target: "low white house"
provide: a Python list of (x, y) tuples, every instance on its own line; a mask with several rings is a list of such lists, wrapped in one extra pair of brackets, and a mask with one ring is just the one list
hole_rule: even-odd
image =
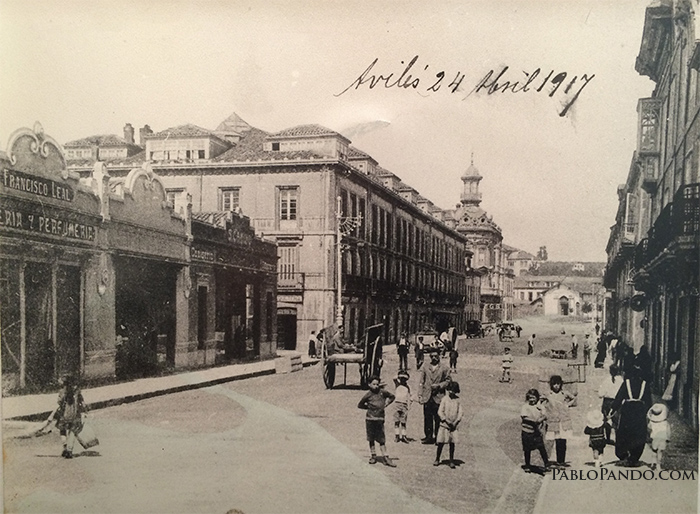
[(536, 301), (541, 307), (541, 314), (548, 316), (579, 316), (583, 315), (582, 310), (583, 302), (581, 296), (578, 292), (563, 284), (560, 284), (545, 291)]

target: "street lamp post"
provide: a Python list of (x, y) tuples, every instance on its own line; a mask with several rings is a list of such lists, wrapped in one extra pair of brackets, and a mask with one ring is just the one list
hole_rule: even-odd
[(343, 249), (342, 238), (362, 223), (362, 216), (352, 217), (344, 217), (342, 211), (341, 196), (337, 196), (336, 217), (336, 260), (336, 271), (337, 275), (336, 282), (337, 286), (336, 301), (336, 322), (339, 330), (343, 325), (342, 292), (342, 255)]

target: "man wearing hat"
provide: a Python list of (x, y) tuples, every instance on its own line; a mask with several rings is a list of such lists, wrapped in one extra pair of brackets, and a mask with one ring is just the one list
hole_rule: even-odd
[(651, 465), (652, 469), (661, 468), (661, 463), (664, 451), (670, 438), (670, 425), (668, 421), (668, 410), (665, 404), (659, 403), (655, 403), (649, 410), (647, 415), (650, 446), (654, 456), (654, 461)]
[(445, 394), (445, 389), (450, 382), (450, 370), (441, 362), (439, 349), (429, 349), (430, 363), (421, 367), (420, 371), (418, 397), (419, 403), (423, 404), (424, 422), (424, 431), (425, 437), (420, 441), (424, 444), (434, 444), (440, 422), (438, 411), (442, 399)]

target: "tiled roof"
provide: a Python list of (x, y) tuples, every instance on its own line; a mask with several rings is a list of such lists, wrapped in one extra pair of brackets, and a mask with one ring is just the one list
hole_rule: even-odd
[(131, 145), (122, 138), (112, 134), (108, 134), (106, 135), (96, 135), (68, 142), (63, 145), (66, 148), (73, 148), (91, 146), (109, 147), (110, 146), (124, 146)]
[(376, 160), (366, 153), (352, 146), (349, 146), (348, 151), (348, 159), (369, 159), (376, 162)]
[(226, 222), (227, 218), (230, 214), (226, 211), (216, 211), (214, 212), (193, 212), (192, 215), (193, 220), (214, 225), (220, 227), (226, 227)]
[(314, 152), (306, 150), (294, 151), (289, 152), (269, 151), (263, 150), (263, 145), (269, 134), (262, 130), (252, 127), (249, 131), (245, 133), (237, 145), (211, 160), (213, 162), (235, 162), (258, 161), (278, 161), (302, 159), (326, 159), (328, 158)]
[(314, 136), (335, 135), (340, 135), (340, 134), (332, 130), (317, 124), (309, 124), (307, 125), (300, 125), (283, 130), (274, 134), (270, 134), (269, 138), (296, 137)]
[(175, 127), (172, 127), (155, 133), (146, 135), (145, 139), (159, 139), (167, 137), (198, 137), (202, 136), (219, 138), (211, 131), (202, 128), (192, 124), (186, 124)]
[(251, 129), (251, 126), (241, 118), (234, 112), (227, 118), (218, 125), (216, 129), (217, 132), (232, 132), (239, 133), (246, 132)]

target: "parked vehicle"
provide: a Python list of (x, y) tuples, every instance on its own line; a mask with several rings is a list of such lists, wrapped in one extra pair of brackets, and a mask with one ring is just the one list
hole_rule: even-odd
[(516, 327), (514, 323), (508, 322), (502, 322), (497, 325), (496, 331), (498, 335), (500, 341), (513, 341), (516, 333)]
[(480, 320), (467, 320), (466, 325), (466, 336), (469, 338), (476, 338), (478, 337), (483, 338), (485, 334), (485, 331)]

